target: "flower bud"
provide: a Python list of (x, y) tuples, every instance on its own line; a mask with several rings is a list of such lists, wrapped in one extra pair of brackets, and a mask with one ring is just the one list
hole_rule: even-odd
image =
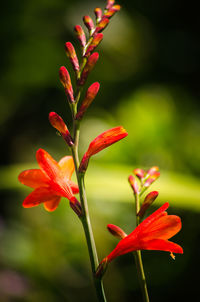
[(86, 93), (86, 95), (77, 114), (76, 117), (77, 120), (80, 120), (83, 116), (86, 111), (96, 96), (99, 90), (100, 84), (97, 82), (95, 82), (89, 87)]
[(58, 114), (54, 112), (50, 112), (49, 115), (49, 120), (51, 124), (55, 129), (59, 131), (64, 139), (70, 147), (74, 144), (73, 141), (73, 140), (67, 127), (63, 120)]
[(149, 193), (145, 198), (143, 202), (140, 210), (137, 214), (141, 219), (144, 215), (146, 211), (149, 207), (154, 201), (157, 197), (159, 193), (157, 192), (159, 191), (153, 191)]
[(96, 52), (94, 53), (90, 56), (89, 57), (85, 66), (82, 72), (80, 80), (78, 81), (78, 85), (83, 85), (85, 82), (90, 72), (91, 72), (95, 65), (99, 57), (99, 54)]
[(160, 172), (154, 172), (154, 174), (149, 176), (147, 180), (145, 181), (144, 186), (144, 187), (148, 187), (160, 176)]
[(74, 102), (73, 87), (72, 89), (71, 79), (69, 74), (67, 70), (64, 66), (62, 66), (59, 71), (59, 75), (60, 79), (61, 82), (64, 87), (65, 91), (66, 94), (69, 102), (72, 103)]
[(145, 171), (143, 169), (137, 168), (133, 170), (133, 173), (140, 179), (144, 178), (145, 174)]
[(103, 31), (107, 26), (109, 22), (109, 19), (107, 18), (103, 18), (98, 24), (96, 28), (95, 33), (97, 33)]
[(138, 194), (139, 193), (139, 189), (137, 181), (136, 182), (135, 176), (134, 178), (131, 174), (128, 179), (129, 182), (134, 192), (134, 194)]
[(101, 8), (95, 8), (94, 12), (95, 14), (97, 23), (101, 20), (102, 16), (102, 12)]
[(108, 231), (114, 236), (121, 239), (125, 238), (127, 235), (121, 228), (117, 226), (112, 224), (108, 224), (107, 227)]
[(89, 32), (90, 34), (92, 32), (94, 28), (94, 24), (93, 21), (90, 16), (84, 16), (83, 19), (83, 21)]
[(74, 212), (79, 216), (77, 217), (81, 217), (83, 213), (82, 212), (82, 208), (80, 203), (74, 196), (74, 198), (70, 200), (70, 206)]
[(109, 10), (105, 12), (104, 16), (108, 18), (110, 18), (117, 12), (121, 9), (121, 6), (119, 5), (115, 5), (113, 6), (112, 6)]
[(107, 1), (106, 10), (108, 10), (114, 5), (115, 1), (116, 0), (109, 0)]
[(147, 172), (148, 175), (153, 175), (154, 173), (159, 171), (159, 167), (155, 166), (151, 167)]
[(70, 42), (66, 42), (65, 45), (65, 49), (66, 53), (70, 60), (72, 65), (75, 72), (78, 72), (79, 70), (79, 64), (77, 56), (75, 50), (73, 46)]
[(96, 270), (95, 277), (99, 279), (101, 279), (105, 273), (106, 270), (108, 265), (108, 260), (106, 256), (100, 263)]
[(80, 25), (76, 25), (74, 29), (77, 37), (79, 41), (82, 48), (84, 48), (86, 44), (86, 39), (85, 34), (81, 26)]
[(85, 56), (87, 56), (99, 45), (103, 38), (103, 34), (101, 33), (97, 33), (94, 37), (92, 41), (89, 45), (86, 51)]

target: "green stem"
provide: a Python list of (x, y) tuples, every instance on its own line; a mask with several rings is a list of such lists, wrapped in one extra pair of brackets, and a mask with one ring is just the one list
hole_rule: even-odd
[[(136, 265), (137, 272), (143, 297), (144, 302), (149, 302), (149, 297), (147, 287), (146, 279), (144, 271), (142, 259), (141, 252), (140, 250), (136, 251), (135, 250), (134, 254)], [(140, 208), (140, 198), (139, 194), (135, 194), (135, 202), (136, 220), (136, 225), (138, 226), (140, 222), (140, 217), (136, 215), (139, 212)]]
[(84, 175), (79, 173), (78, 169), (79, 165), (78, 149), (79, 131), (79, 122), (78, 125), (75, 121), (74, 126), (74, 139), (75, 143), (73, 147), (72, 148), (72, 154), (74, 161), (77, 179), (78, 184), (79, 188), (80, 201), (81, 203), (83, 214), (80, 218), (80, 219), (82, 223), (86, 239), (90, 259), (93, 278), (94, 284), (99, 302), (106, 302), (106, 299), (104, 291), (103, 284), (101, 280), (96, 278), (95, 276), (96, 268), (97, 268), (99, 263), (93, 233), (92, 229), (89, 215), (87, 199), (86, 194), (84, 182)]

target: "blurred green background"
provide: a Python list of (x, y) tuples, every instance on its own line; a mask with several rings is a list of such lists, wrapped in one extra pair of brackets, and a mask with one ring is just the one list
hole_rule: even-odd
[[(91, 140), (103, 130), (122, 124), (130, 134), (127, 138), (97, 155), (91, 160), (86, 179), (87, 190), (92, 221), (100, 260), (115, 247), (116, 241), (106, 230), (106, 224), (111, 223), (119, 225), (127, 232), (131, 232), (135, 225), (133, 210), (133, 197), (126, 178), (135, 167), (148, 168), (157, 164), (161, 170), (161, 178), (151, 187), (160, 192), (155, 208), (166, 201), (170, 202), (169, 212), (182, 216), (183, 230), (172, 239), (183, 246), (185, 255), (177, 255), (176, 262), (172, 260), (167, 253), (147, 251), (143, 252), (144, 263), (151, 301), (181, 301), (197, 294), (199, 285), (197, 268), (199, 264), (200, 188), (200, 118), (199, 103), (200, 93), (199, 84), (200, 72), (199, 13), (194, 1), (169, 0), (164, 2), (156, 0), (118, 1), (123, 7), (122, 11), (115, 16), (104, 33), (104, 39), (99, 48), (100, 58), (87, 83), (87, 88), (93, 81), (100, 81), (101, 87), (98, 96), (83, 120), (80, 153), (83, 154)], [(78, 45), (73, 33), (73, 25), (82, 24), (82, 16), (86, 14), (93, 16), (93, 8), (99, 6), (104, 7), (104, 1), (25, 0), (17, 1), (11, 0), (3, 3), (0, 14), (1, 45), (0, 134), (1, 146), (0, 169), (0, 301), (48, 302), (67, 301), (96, 301), (91, 279), (88, 255), (81, 225), (69, 207), (68, 202), (63, 200), (55, 213), (47, 213), (42, 206), (31, 209), (22, 209), (21, 203), (30, 190), (17, 182), (17, 175), (24, 169), (36, 167), (35, 153), (38, 148), (44, 148), (57, 160), (68, 153), (67, 147), (48, 122), (48, 113), (53, 110), (62, 115), (70, 128), (70, 114), (65, 95), (58, 78), (59, 66), (64, 65), (72, 72), (64, 51), (64, 42), (72, 41), (78, 50)], [(142, 301), (132, 255), (125, 255), (114, 261), (110, 266), (105, 277), (105, 287), (109, 302), (128, 301)]]

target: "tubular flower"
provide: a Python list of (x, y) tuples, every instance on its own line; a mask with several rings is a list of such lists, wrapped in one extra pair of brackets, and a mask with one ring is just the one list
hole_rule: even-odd
[(168, 215), (165, 210), (170, 206), (167, 202), (157, 210), (136, 227), (134, 231), (120, 241), (115, 248), (107, 257), (103, 259), (102, 263), (109, 263), (115, 258), (121, 255), (138, 250), (152, 250), (169, 251), (173, 257), (173, 253), (183, 253), (183, 249), (179, 245), (168, 240), (181, 230), (181, 221), (180, 217), (173, 215)]
[(128, 135), (128, 134), (125, 129), (121, 126), (120, 126), (113, 128), (106, 131), (102, 133), (93, 140), (90, 144), (88, 149), (84, 155), (80, 164), (79, 171), (79, 172), (83, 173), (86, 171), (90, 157), (95, 154), (106, 148), (116, 142), (122, 139)]
[(18, 178), (21, 183), (34, 189), (25, 199), (23, 202), (23, 207), (28, 208), (36, 206), (44, 202), (44, 206), (47, 211), (54, 211), (58, 206), (62, 197), (66, 198), (70, 201), (70, 205), (77, 214), (81, 214), (81, 209), (80, 205), (78, 201), (73, 195), (79, 192), (78, 186), (73, 182), (71, 180), (72, 173), (74, 172), (74, 164), (72, 156), (66, 156), (61, 159), (58, 163), (43, 149), (39, 149), (36, 154), (36, 158), (41, 169), (31, 169), (23, 171), (19, 174)]

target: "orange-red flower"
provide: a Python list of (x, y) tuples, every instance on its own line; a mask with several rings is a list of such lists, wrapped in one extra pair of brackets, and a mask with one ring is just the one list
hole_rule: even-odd
[(181, 246), (168, 240), (181, 230), (181, 221), (180, 217), (173, 215), (168, 215), (165, 210), (170, 206), (166, 203), (148, 217), (141, 223), (136, 228), (134, 231), (120, 241), (112, 252), (102, 261), (110, 262), (115, 258), (121, 255), (138, 250), (154, 250), (167, 251), (171, 253), (183, 253), (183, 250)]
[(43, 203), (46, 210), (50, 211), (54, 211), (58, 207), (61, 197), (65, 197), (70, 201), (70, 205), (74, 210), (79, 215), (80, 205), (78, 201), (73, 195), (79, 192), (78, 186), (73, 182), (71, 180), (72, 173), (74, 172), (74, 164), (72, 156), (66, 156), (61, 159), (58, 163), (43, 149), (39, 149), (36, 154), (36, 158), (41, 169), (31, 169), (21, 172), (18, 178), (21, 183), (34, 189), (25, 199), (23, 203), (23, 207), (27, 208), (36, 206)]
[(128, 135), (128, 134), (125, 129), (121, 126), (119, 126), (114, 128), (113, 128), (106, 131), (102, 133), (93, 140), (90, 144), (88, 148), (88, 149), (84, 155), (80, 164), (79, 171), (81, 172), (85, 172), (87, 168), (90, 157), (95, 154), (106, 148), (116, 142), (122, 139)]

